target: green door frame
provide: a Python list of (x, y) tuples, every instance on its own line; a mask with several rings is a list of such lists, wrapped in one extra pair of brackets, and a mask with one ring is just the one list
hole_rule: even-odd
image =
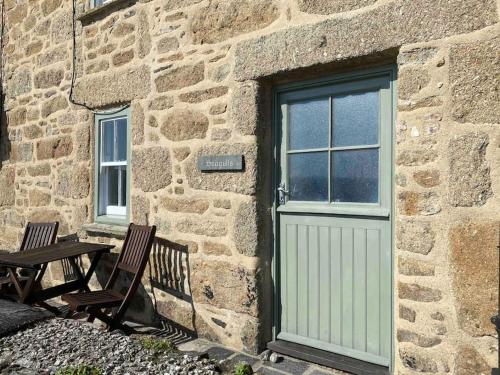
[(397, 94), (397, 67), (392, 64), (340, 74), (322, 78), (285, 84), (274, 87), (272, 94), (273, 98), (272, 133), (273, 138), (272, 189), (272, 215), (273, 225), (272, 262), (271, 270), (274, 287), (273, 304), (273, 319), (272, 338), (276, 341), (280, 326), (280, 312), (278, 308), (280, 300), (280, 291), (279, 250), (280, 236), (277, 205), (277, 187), (282, 178), (277, 161), (280, 157), (281, 128), (279, 96), (285, 92), (305, 89), (309, 88), (313, 89), (323, 86), (364, 79), (368, 79), (380, 76), (384, 76), (389, 78), (392, 102), (390, 141), (391, 147), (390, 192), (391, 241), (391, 262), (390, 266), (391, 272), (391, 344), (391, 356), (389, 368), (389, 372), (393, 374), (395, 354), (394, 335), (395, 330), (394, 317), (394, 293), (395, 289), (394, 268), (394, 257), (395, 243), (394, 239), (395, 213), (394, 188), (395, 174), (394, 168), (395, 158), (395, 130)]

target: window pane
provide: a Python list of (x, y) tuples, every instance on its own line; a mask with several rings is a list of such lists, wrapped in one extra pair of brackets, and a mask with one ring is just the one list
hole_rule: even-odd
[(107, 162), (114, 161), (114, 121), (101, 121), (102, 131), (102, 138), (101, 142), (102, 146), (102, 161)]
[(332, 153), (332, 164), (333, 168), (332, 175), (332, 186), (333, 202), (378, 203), (378, 197), (379, 156), (379, 149), (370, 149), (368, 150), (360, 150), (338, 151)]
[(289, 155), (288, 169), (289, 171), (289, 194), (290, 200), (299, 201), (328, 201), (328, 152), (316, 152), (312, 153), (293, 154)]
[(121, 189), (120, 193), (121, 197), (121, 206), (126, 206), (126, 202), (127, 202), (126, 198), (127, 186), (126, 182), (127, 180), (127, 171), (126, 167), (122, 167), (121, 174)]
[(329, 129), (329, 98), (323, 98), (292, 103), (289, 106), (289, 149), (294, 150), (328, 147)]
[(127, 119), (117, 119), (116, 122), (117, 136), (116, 143), (115, 147), (117, 148), (117, 159), (114, 161), (123, 161), (127, 160)]
[(106, 179), (105, 185), (106, 199), (106, 206), (118, 206), (118, 196), (119, 190), (118, 183), (119, 179), (118, 170), (121, 167), (104, 167)]
[(379, 93), (376, 91), (347, 95), (333, 98), (333, 128), (332, 132), (333, 146), (335, 147), (378, 144), (379, 105)]

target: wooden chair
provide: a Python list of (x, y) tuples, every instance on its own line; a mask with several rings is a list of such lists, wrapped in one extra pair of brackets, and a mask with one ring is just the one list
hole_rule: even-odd
[[(47, 223), (34, 223), (28, 222), (19, 249), (21, 251), (47, 246), (55, 243), (59, 225), (59, 222)], [(0, 288), (11, 283), (10, 277), (6, 276), (4, 277), (0, 277)], [(46, 270), (47, 266), (45, 264), (39, 272), (38, 270), (37, 282), (40, 282)], [(26, 279), (25, 271), (21, 270), (20, 272), (21, 276), (21, 280)]]
[[(73, 312), (86, 312), (89, 314), (88, 321), (91, 322), (96, 318), (107, 324), (110, 331), (119, 328), (129, 330), (121, 322), (130, 304), (131, 300), (138, 288), (150, 255), (156, 231), (156, 226), (149, 227), (130, 224), (124, 242), (122, 250), (114, 267), (110, 277), (104, 289), (99, 291), (85, 292), (63, 295), (62, 300), (68, 303), (69, 310)], [(132, 280), (125, 295), (113, 290), (116, 281), (121, 271), (127, 272), (133, 275)], [(106, 309), (118, 308), (108, 316)]]

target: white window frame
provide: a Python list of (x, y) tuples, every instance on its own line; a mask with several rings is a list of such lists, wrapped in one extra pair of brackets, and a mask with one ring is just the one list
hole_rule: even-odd
[(91, 8), (94, 8), (106, 5), (107, 4), (112, 2), (114, 0), (103, 0), (102, 3), (103, 4), (96, 5), (96, 4), (98, 0), (91, 0)]
[[(116, 113), (110, 114), (97, 114), (95, 117), (95, 180), (94, 218), (95, 222), (99, 222), (113, 224), (127, 224), (129, 215), (130, 177), (130, 158), (131, 154), (130, 149), (130, 114), (128, 108)], [(114, 131), (114, 145), (116, 145), (117, 125), (116, 120), (125, 119), (127, 124), (126, 137), (126, 144), (127, 148), (125, 161), (103, 161), (104, 139), (104, 123), (113, 121)], [(108, 167), (116, 167), (120, 167), (118, 174), (118, 205), (109, 205), (107, 202), (107, 179), (103, 177)], [(122, 174), (124, 170), (126, 174), (125, 185), (123, 187), (123, 181)], [(117, 147), (114, 146), (114, 152), (117, 153)], [(125, 194), (121, 193), (125, 188)], [(125, 202), (122, 201), (125, 196)]]

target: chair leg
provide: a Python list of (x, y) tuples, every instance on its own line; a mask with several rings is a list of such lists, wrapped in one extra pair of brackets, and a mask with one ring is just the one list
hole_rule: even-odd
[(94, 322), (96, 317), (93, 314), (89, 313), (89, 316), (88, 316), (86, 321), (90, 323), (93, 323)]

